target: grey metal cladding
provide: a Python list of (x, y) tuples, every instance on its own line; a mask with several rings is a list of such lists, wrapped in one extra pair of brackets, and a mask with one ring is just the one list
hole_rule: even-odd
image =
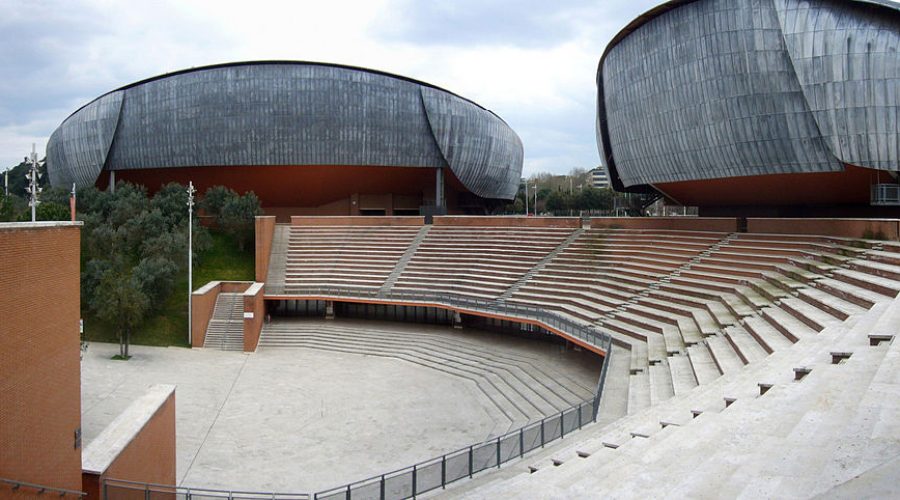
[[(418, 167), (450, 167), (466, 187), (478, 195), (491, 198), (513, 198), (522, 166), (521, 145), (515, 133), (499, 118), (475, 104), (450, 93), (413, 80), (359, 68), (313, 63), (285, 62), (261, 62), (220, 65), (166, 75), (126, 87), (121, 117), (106, 165), (115, 170), (196, 166), (349, 165)], [(487, 147), (486, 152), (454, 150), (449, 165), (433, 134), (420, 89), (447, 97), (453, 117), (467, 117), (453, 122), (458, 146)], [(519, 151), (516, 163), (497, 153), (517, 146)], [(66, 121), (84, 112), (82, 108)], [(490, 137), (467, 136), (487, 133)]]
[(65, 121), (52, 133), (47, 146), (47, 171), (52, 185), (67, 187), (74, 183), (80, 186), (92, 185), (102, 169), (115, 134), (116, 125), (120, 115), (123, 96), (123, 91), (116, 91), (105, 95), (89, 104)]
[(452, 171), (466, 187), (479, 196), (510, 199), (514, 197), (518, 189), (523, 159), (523, 147), (517, 135), (500, 119), (486, 110), (472, 106), (456, 96), (428, 87), (420, 87), (422, 99), (431, 129), (437, 144)]
[(774, 0), (787, 48), (807, 102), (815, 117), (821, 133), (835, 156), (846, 163), (877, 169), (898, 170), (899, 166), (900, 124), (898, 114), (900, 107), (900, 15), (884, 16), (884, 10), (874, 10), (858, 3), (786, 0)]
[[(629, 26), (608, 47), (598, 69), (598, 112), (597, 131), (599, 150), (611, 172), (625, 187), (667, 182), (765, 174), (842, 171), (842, 162), (897, 169), (896, 140), (897, 85), (896, 52), (897, 39), (896, 16), (876, 22), (872, 15), (859, 14), (871, 9), (886, 9), (854, 2), (779, 0), (702, 0), (668, 2)], [(866, 78), (872, 93), (856, 89), (857, 83), (825, 72), (823, 67), (847, 60), (847, 37), (868, 40), (878, 49), (862, 55), (885, 59), (868, 61), (877, 69), (878, 78)], [(827, 39), (820, 19), (830, 19), (844, 34), (830, 33)], [(797, 65), (798, 53), (811, 60)]]

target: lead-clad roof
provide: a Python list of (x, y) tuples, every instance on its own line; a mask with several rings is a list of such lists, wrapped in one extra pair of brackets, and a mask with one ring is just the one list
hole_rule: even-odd
[(53, 185), (92, 185), (103, 168), (118, 170), (196, 166), (349, 165), (421, 167), (448, 167), (473, 194), (488, 198), (513, 198), (522, 170), (522, 144), (513, 130), (495, 114), (470, 101), (426, 83), (366, 69), (316, 63), (276, 62), (222, 64), (185, 71), (145, 80), (108, 93), (73, 113), (53, 134), (48, 144), (48, 167)]
[(900, 12), (897, 5), (882, 1), (782, 0), (681, 0), (665, 3), (636, 19), (614, 38), (602, 56), (597, 75), (598, 95), (597, 137), (601, 154), (617, 188), (667, 182), (765, 174), (840, 171), (845, 163), (886, 170), (900, 170), (900, 116)]

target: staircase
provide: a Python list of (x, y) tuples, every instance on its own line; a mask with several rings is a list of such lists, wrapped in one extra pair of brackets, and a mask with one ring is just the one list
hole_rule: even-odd
[(379, 290), (379, 296), (383, 297), (388, 294), (397, 280), (405, 269), (408, 263), (415, 254), (420, 244), (426, 237), (432, 225), (424, 225), (418, 232), (416, 236), (395, 266), (391, 273)]
[(580, 237), (586, 231), (583, 227), (577, 229), (570, 235), (552, 251), (531, 268), (527, 273), (509, 287), (504, 293), (499, 296), (500, 301), (511, 297), (535, 275), (539, 272), (561, 252)]
[(243, 297), (241, 293), (220, 293), (217, 298), (213, 316), (208, 325), (204, 343), (204, 347), (232, 351), (243, 351)]
[(286, 258), (290, 233), (290, 225), (286, 224), (277, 224), (275, 228), (269, 259), (269, 266), (266, 281), (266, 292), (272, 294), (279, 294), (284, 293), (286, 262)]

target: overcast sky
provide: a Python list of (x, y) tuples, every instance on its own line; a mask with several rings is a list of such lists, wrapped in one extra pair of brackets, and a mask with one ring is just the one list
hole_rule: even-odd
[(333, 62), (383, 70), (432, 83), (473, 100), (503, 117), (520, 136), (525, 146), (525, 176), (538, 171), (567, 172), (575, 167), (592, 168), (599, 163), (594, 130), (596, 91), (594, 81), (597, 62), (610, 38), (630, 21), (662, 0), (534, 0), (512, 1), (474, 0), (380, 0), (348, 1), (330, 0), (285, 2), (201, 0), (138, 1), (134, 0), (0, 0), (0, 170), (18, 164), (36, 142), (41, 157), (50, 134), (71, 112), (101, 94), (131, 82), (174, 70), (233, 61), (279, 59)]

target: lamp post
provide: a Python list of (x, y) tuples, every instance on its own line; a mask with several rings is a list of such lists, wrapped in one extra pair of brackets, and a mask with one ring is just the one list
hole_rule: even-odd
[(196, 192), (191, 180), (187, 189), (188, 201), (187, 203), (188, 207), (188, 343), (192, 348), (192, 215), (194, 204), (194, 195)]
[(33, 146), (31, 156), (31, 164), (29, 170), (26, 174), (26, 178), (29, 182), (25, 192), (29, 193), (29, 205), (31, 208), (31, 221), (36, 222), (36, 207), (40, 202), (37, 197), (43, 189), (39, 187), (39, 180), (41, 176), (38, 170), (38, 164), (35, 146), (33, 143)]
[(537, 191), (537, 187), (536, 182), (533, 186), (534, 198), (534, 205), (533, 203), (534, 208), (534, 212), (535, 216), (538, 216), (537, 205), (537, 196), (538, 192)]

